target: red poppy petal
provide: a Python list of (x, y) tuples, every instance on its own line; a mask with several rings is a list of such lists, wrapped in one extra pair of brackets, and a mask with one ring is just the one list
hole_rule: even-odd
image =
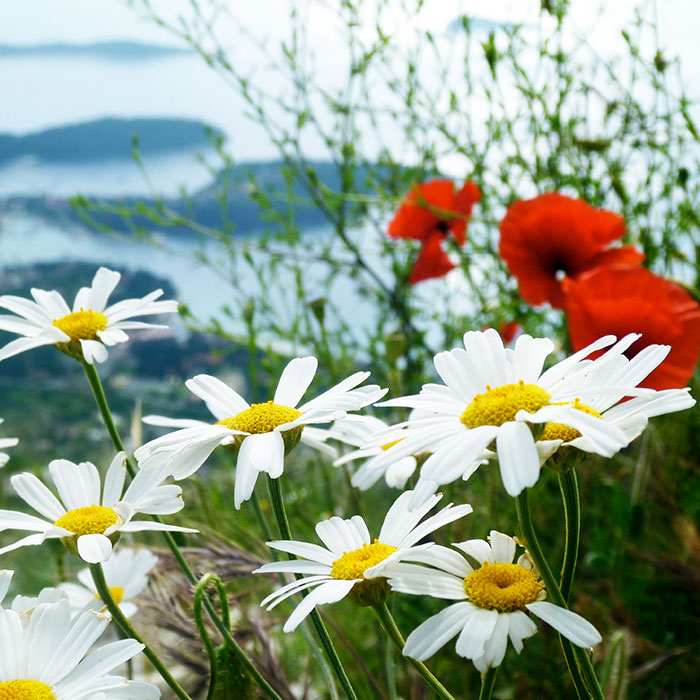
[(593, 227), (595, 240), (602, 244), (606, 244), (619, 239), (624, 235), (626, 228), (625, 221), (623, 217), (616, 213), (600, 209), (602, 210), (594, 210), (591, 220)]
[(602, 336), (610, 333), (620, 337), (631, 332), (639, 332), (643, 335), (626, 353), (630, 358), (650, 344), (669, 344), (672, 348), (667, 358), (641, 385), (659, 390), (685, 387), (696, 368), (700, 354), (700, 306), (678, 285), (654, 274), (645, 268), (613, 266), (598, 268), (573, 279), (564, 280), (564, 287), (567, 297), (567, 311), (571, 341), (575, 351)]
[(467, 219), (471, 215), (473, 207), (481, 198), (481, 193), (477, 185), (468, 179), (456, 194), (452, 206), (452, 210), (462, 215), (462, 216), (452, 219), (448, 223), (449, 230), (460, 245), (464, 245), (466, 238)]
[(562, 308), (565, 301), (558, 278), (564, 275), (575, 276), (591, 268), (591, 261), (604, 250), (604, 245), (615, 235), (624, 233), (624, 220), (616, 214), (602, 210), (596, 210), (583, 200), (575, 199), (554, 192), (541, 195), (530, 200), (515, 201), (509, 208), (500, 226), (499, 252), (512, 274), (517, 277), (521, 296), (531, 304), (536, 305), (546, 302), (557, 308)]
[(626, 245), (602, 251), (593, 257), (588, 264), (588, 270), (592, 270), (597, 267), (614, 265), (623, 266), (630, 266), (637, 265), (644, 261), (645, 255), (633, 245)]
[(416, 184), (407, 195), (388, 228), (388, 234), (392, 237), (425, 240), (440, 221), (434, 210), (452, 210), (454, 202), (454, 184), (449, 180), (433, 180), (425, 183)]
[(425, 241), (415, 262), (409, 280), (410, 285), (421, 281), (432, 278), (442, 277), (455, 267), (445, 252), (442, 248), (443, 235), (439, 233), (431, 236)]

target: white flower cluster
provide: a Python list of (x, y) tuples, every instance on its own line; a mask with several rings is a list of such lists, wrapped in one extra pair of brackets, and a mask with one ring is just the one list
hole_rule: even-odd
[[(137, 613), (132, 598), (143, 589), (156, 558), (146, 550), (114, 549), (121, 535), (150, 530), (197, 532), (189, 528), (162, 523), (158, 516), (173, 514), (184, 508), (180, 487), (167, 479), (181, 480), (195, 473), (219, 446), (235, 455), (234, 508), (251, 498), (261, 471), (278, 480), (285, 470), (285, 456), (301, 442), (335, 458), (336, 466), (364, 460), (351, 481), (365, 490), (384, 477), (388, 485), (402, 489), (373, 540), (363, 517), (331, 517), (315, 525), (321, 545), (288, 539), (267, 543), (272, 548), (300, 558), (264, 564), (257, 573), (296, 574), (298, 578), (270, 594), (261, 604), (273, 608), (297, 593), (304, 594), (283, 628), (292, 632), (316, 607), (348, 597), (361, 605), (382, 605), (391, 591), (455, 601), (417, 627), (408, 637), (403, 653), (422, 661), (457, 636), (456, 651), (483, 672), (502, 663), (509, 638), (517, 653), (537, 630), (531, 616), (544, 620), (577, 646), (588, 648), (602, 641), (599, 632), (578, 614), (545, 600), (547, 587), (526, 551), (516, 559), (517, 542), (493, 529), (488, 540), (456, 541), (450, 549), (425, 538), (472, 512), (471, 505), (448, 505), (428, 516), (441, 499), (440, 486), (471, 478), (480, 465), (496, 460), (506, 493), (516, 498), (538, 481), (542, 465), (579, 452), (611, 457), (641, 434), (651, 417), (688, 408), (695, 404), (687, 389), (651, 390), (639, 385), (668, 356), (668, 346), (650, 345), (630, 359), (624, 354), (640, 336), (605, 337), (545, 370), (545, 362), (555, 348), (551, 340), (520, 335), (512, 348), (506, 348), (495, 330), (465, 333), (464, 347), (437, 354), (434, 367), (443, 383), (427, 383), (418, 394), (379, 402), (387, 390), (364, 384), (370, 373), (360, 371), (308, 400), (303, 400), (317, 372), (316, 357), (296, 357), (287, 364), (270, 401), (252, 404), (215, 376), (197, 375), (185, 384), (212, 414), (211, 422), (147, 415), (146, 424), (177, 429), (142, 445), (134, 452), (139, 467), (127, 484), (127, 454), (118, 452), (102, 477), (95, 464), (56, 459), (47, 466), (54, 489), (29, 472), (10, 477), (14, 492), (39, 515), (0, 509), (0, 531), (18, 530), (32, 533), (0, 549), (0, 554), (56, 537), (89, 565), (101, 564), (111, 596), (127, 616)], [(0, 609), (0, 637), (5, 658), (0, 667), (0, 690), (13, 688), (11, 697), (148, 699), (159, 696), (156, 687), (105, 674), (143, 649), (134, 639), (112, 642), (83, 659), (110, 619), (87, 570), (77, 575), (81, 584), (65, 583), (34, 598), (17, 596), (9, 608)], [(0, 328), (23, 336), (0, 349), (0, 360), (50, 343), (89, 369), (107, 358), (107, 348), (128, 339), (125, 331), (155, 326), (127, 319), (136, 316), (175, 312), (176, 302), (158, 301), (161, 291), (107, 306), (120, 274), (100, 267), (90, 287), (80, 289), (71, 308), (56, 291), (31, 290), (33, 300), (0, 295), (0, 304), (17, 316), (0, 316)], [(412, 409), (407, 421), (393, 425), (354, 413), (371, 405)], [(340, 457), (331, 440), (354, 448)], [(6, 594), (11, 574), (0, 576), (0, 593)], [(0, 447), (11, 447), (17, 440), (3, 439)], [(0, 467), (8, 457), (0, 452)], [(155, 517), (139, 521), (137, 514)]]

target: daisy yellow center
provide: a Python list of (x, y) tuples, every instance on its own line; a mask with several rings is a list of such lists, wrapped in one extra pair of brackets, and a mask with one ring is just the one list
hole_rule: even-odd
[(271, 432), (278, 426), (293, 421), (303, 414), (295, 408), (276, 404), (272, 400), (265, 403), (253, 404), (247, 409), (231, 417), (221, 420), (217, 424), (224, 425), (230, 429), (255, 434)]
[[(547, 423), (539, 440), (561, 440), (564, 442), (569, 442), (582, 436), (578, 430), (565, 424), (559, 423)], [(597, 418), (602, 418), (602, 415), (597, 411), (582, 403), (577, 397), (574, 402), (566, 402), (556, 403), (552, 405), (570, 405), (574, 408)]]
[(361, 579), (364, 578), (364, 572), (369, 568), (379, 563), (398, 550), (396, 547), (384, 544), (375, 539), (372, 544), (364, 544), (363, 547), (349, 552), (344, 553), (341, 557), (333, 562), (331, 572), (331, 576), (336, 579), (347, 580)]
[(97, 331), (102, 331), (106, 329), (108, 321), (107, 317), (102, 313), (91, 310), (83, 310), (82, 307), (80, 311), (71, 313), (59, 319), (54, 320), (52, 324), (69, 336), (72, 341), (97, 339)]
[(469, 428), (474, 428), (486, 425), (499, 426), (507, 422), (513, 421), (518, 411), (524, 410), (530, 413), (534, 413), (549, 403), (551, 396), (546, 390), (534, 384), (527, 384), (521, 379), (518, 384), (508, 384), (493, 388), (487, 385), (487, 391), (476, 396), (463, 412), (459, 420)]
[(493, 563), (485, 562), (482, 566), (464, 579), (464, 589), (471, 603), (481, 608), (507, 613), (525, 609), (526, 605), (536, 601), (539, 594), (543, 587), (535, 574), (519, 565), (511, 563)]
[(57, 700), (50, 686), (40, 681), (23, 679), (18, 679), (0, 682), (0, 700)]
[(66, 513), (55, 522), (55, 525), (66, 529), (78, 536), (93, 534), (103, 534), (107, 528), (117, 523), (117, 514), (111, 508), (99, 505), (92, 505), (71, 510)]

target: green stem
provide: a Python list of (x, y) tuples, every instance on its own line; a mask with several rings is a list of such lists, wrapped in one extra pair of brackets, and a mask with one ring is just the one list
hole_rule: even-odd
[[(224, 639), (229, 645), (232, 651), (251, 674), (262, 691), (272, 700), (282, 700), (281, 696), (274, 690), (260, 673), (233, 638), (228, 627), (216, 612), (208, 597), (204, 596), (203, 601), (209, 615)], [(124, 446), (114, 423), (99, 376), (94, 366), (84, 362), (81, 362), (102, 416), (115, 448), (119, 451), (125, 451)], [(161, 531), (162, 536), (184, 574), (192, 585), (196, 585), (198, 580), (171, 533), (167, 531)], [(127, 467), (129, 474), (133, 479), (137, 471), (131, 460), (127, 455)], [(158, 515), (151, 515), (152, 519), (159, 523), (163, 523)]]
[(144, 645), (143, 653), (148, 659), (164, 680), (180, 700), (192, 700), (189, 696), (172, 676), (159, 658), (135, 630), (112, 597), (105, 579), (101, 564), (89, 564), (90, 571), (97, 591), (101, 599), (109, 611), (113, 619), (124, 635)]
[(215, 688), (218, 671), (218, 661), (215, 648), (202, 617), (202, 598), (209, 582), (216, 578), (213, 574), (208, 573), (200, 580), (195, 589), (193, 603), (193, 610), (194, 618), (200, 637), (204, 644), (207, 655), (209, 659), (210, 670), (209, 685), (206, 700), (211, 700)]
[(489, 700), (491, 699), (497, 673), (498, 667), (490, 668), (486, 673), (481, 675), (481, 688), (479, 696), (479, 700)]
[(576, 473), (574, 467), (563, 473), (559, 472), (558, 477), (563, 503), (565, 518), (565, 529), (566, 537), (564, 558), (560, 575), (560, 586), (562, 595), (568, 604), (578, 556), (580, 536), (580, 500)]
[[(311, 619), (327, 658), (341, 686), (350, 700), (358, 700), (355, 692), (338, 656), (327, 630), (317, 609), (314, 607), (310, 614)], [(285, 509), (279, 480), (270, 478), (268, 474), (267, 479), (270, 499), (280, 533), (282, 539), (288, 540), (292, 539), (289, 523)], [(295, 555), (288, 555), (290, 559), (295, 559)], [(309, 591), (302, 591), (302, 595), (307, 595)]]
[[(405, 645), (405, 641), (393, 618), (386, 603), (382, 603), (373, 607), (383, 628), (389, 636), (397, 648), (402, 651)], [(454, 700), (454, 696), (447, 690), (427, 667), (422, 662), (407, 656), (405, 657), (421, 676), (428, 686), (432, 689), (436, 696), (445, 700)]]
[[(115, 424), (98, 374), (95, 366), (81, 359), (81, 363), (93, 393), (104, 422), (113, 444), (116, 450), (126, 452), (125, 448)], [(131, 477), (135, 476), (136, 470), (130, 458), (127, 456), (127, 468)]]
[[(528, 490), (524, 489), (516, 499), (516, 507), (521, 531), (528, 551), (544, 582), (547, 594), (551, 602), (567, 610), (568, 606), (551, 571), (538, 542), (530, 514), (528, 499)], [(590, 658), (585, 650), (573, 644), (562, 636), (561, 638), (562, 646), (571, 648), (572, 656), (579, 662), (573, 670), (581, 672), (589, 695), (597, 700), (605, 700), (599, 684)], [(580, 688), (574, 677), (574, 683)]]
[[(560, 576), (560, 587), (562, 595), (568, 604), (578, 557), (580, 534), (580, 503), (577, 479), (574, 467), (565, 472), (558, 472), (558, 479), (563, 502), (565, 521), (565, 549)], [(582, 679), (581, 672), (571, 644), (564, 644), (564, 638), (560, 636), (563, 654), (579, 700), (584, 700), (590, 695)]]

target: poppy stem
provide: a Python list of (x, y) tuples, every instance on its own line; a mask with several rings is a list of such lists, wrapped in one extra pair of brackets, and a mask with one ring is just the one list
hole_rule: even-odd
[[(391, 639), (399, 651), (402, 651), (405, 645), (405, 641), (385, 601), (378, 605), (372, 606), (379, 619), (380, 623), (382, 627)], [(433, 673), (421, 662), (408, 656), (405, 657), (421, 676), (428, 686), (433, 690), (437, 697), (447, 700), (454, 700), (454, 696), (444, 687)]]
[[(531, 517), (528, 500), (528, 489), (524, 489), (516, 498), (516, 508), (522, 536), (533, 562), (544, 582), (547, 593), (552, 602), (565, 610), (569, 609), (566, 601), (554, 577), (538, 542)], [(591, 659), (585, 649), (572, 644), (568, 639), (560, 636), (562, 645), (572, 678), (578, 693), (581, 689), (581, 684), (585, 682), (586, 692), (588, 696), (598, 700), (604, 700), (604, 696), (597, 678)], [(583, 680), (575, 678), (578, 671), (582, 674)], [(575, 661), (572, 667), (571, 661)]]
[(89, 566), (92, 578), (99, 596), (109, 611), (116, 624), (125, 636), (135, 640), (144, 646), (143, 652), (153, 666), (180, 700), (191, 700), (190, 697), (173, 677), (160, 659), (155, 653), (144, 641), (132, 626), (113, 598), (106, 582), (101, 564), (91, 563)]
[[(310, 613), (310, 617), (327, 658), (340, 684), (349, 700), (358, 700), (355, 692), (345, 671), (334, 647), (332, 641), (318, 610), (315, 606)], [(267, 474), (267, 481), (270, 499), (282, 540), (292, 540), (289, 522), (284, 505), (279, 479), (273, 479)], [(296, 555), (288, 554), (289, 559), (296, 559)], [(304, 590), (301, 595), (308, 596), (308, 591)], [(302, 575), (296, 574), (298, 580)]]
[[(234, 653), (251, 674), (263, 692), (272, 700), (282, 700), (278, 693), (271, 687), (233, 638), (228, 627), (216, 612), (209, 598), (205, 595), (203, 601), (209, 615), (222, 636)], [(122, 441), (113, 419), (98, 373), (94, 365), (81, 361), (84, 370), (106, 427), (116, 450), (126, 452)], [(170, 531), (161, 531), (162, 536), (178, 564), (188, 580), (192, 585), (196, 585), (198, 580)], [(127, 470), (132, 478), (136, 475), (137, 471), (131, 459), (127, 456)], [(151, 515), (155, 522), (162, 523), (161, 518), (157, 515)]]

